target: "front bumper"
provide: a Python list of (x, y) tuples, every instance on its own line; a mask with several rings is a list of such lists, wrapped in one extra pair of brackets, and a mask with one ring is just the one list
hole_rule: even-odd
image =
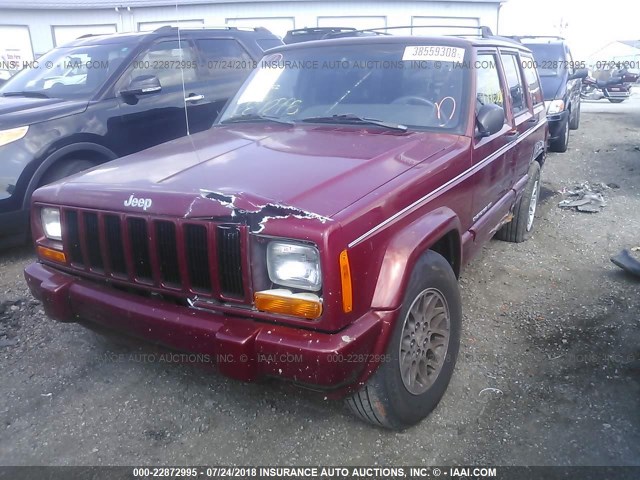
[(603, 93), (606, 98), (623, 99), (629, 98), (630, 96), (630, 90), (625, 88), (621, 88), (616, 90), (614, 90), (610, 88), (605, 88), (607, 89), (603, 89)]
[(547, 117), (549, 128), (549, 141), (555, 140), (562, 134), (564, 127), (565, 123), (563, 122), (569, 121), (569, 110), (563, 110), (565, 111), (558, 113), (560, 114), (548, 115)]
[(54, 319), (65, 322), (87, 322), (118, 331), (181, 351), (205, 355), (216, 363), (221, 374), (244, 381), (252, 381), (267, 377), (277, 377), (319, 390), (332, 390), (332, 398), (349, 392), (354, 385), (362, 383), (374, 369), (372, 353), (380, 347), (378, 340), (382, 324), (393, 320), (398, 311), (370, 311), (348, 327), (337, 333), (326, 333), (261, 322), (211, 311), (180, 306), (161, 299), (149, 298), (125, 292), (61, 272), (40, 263), (34, 263), (25, 268), (25, 277), (33, 295), (41, 301), (47, 314)]

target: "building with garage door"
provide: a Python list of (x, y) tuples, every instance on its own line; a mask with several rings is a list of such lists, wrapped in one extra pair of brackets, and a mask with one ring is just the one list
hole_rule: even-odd
[(322, 26), (344, 26), (360, 28), (374, 28), (407, 25), (487, 25), (496, 32), (500, 6), (507, 0), (452, 0), (442, 1), (424, 0), (402, 1), (378, 0), (304, 0), (290, 1), (256, 0), (194, 0), (180, 1), (176, 8), (176, 1), (158, 0), (20, 0), (0, 0), (0, 54), (5, 58), (30, 60), (55, 47), (85, 34), (145, 31), (180, 22), (184, 27), (205, 26), (237, 26), (248, 27), (263, 26), (282, 37), (289, 29)]

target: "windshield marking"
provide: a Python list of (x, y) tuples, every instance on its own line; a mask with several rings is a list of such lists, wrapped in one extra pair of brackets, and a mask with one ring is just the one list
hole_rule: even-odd
[(442, 46), (407, 46), (404, 51), (402, 60), (426, 60), (462, 63), (464, 59), (465, 50), (464, 48), (440, 45)]

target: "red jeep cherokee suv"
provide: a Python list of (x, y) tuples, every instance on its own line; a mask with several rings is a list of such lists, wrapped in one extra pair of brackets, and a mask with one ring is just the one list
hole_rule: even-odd
[(214, 128), (117, 160), (37, 190), (32, 201), (32, 227), (39, 259), (24, 272), (31, 290), (52, 318), (111, 328), (177, 349), (215, 358), (222, 373), (246, 381), (269, 377), (283, 378), (333, 397), (345, 397), (353, 412), (373, 424), (400, 429), (419, 422), (436, 406), (451, 378), (459, 347), (462, 313), (457, 277), (461, 268), (493, 236), (516, 243), (525, 240), (532, 230), (548, 131), (539, 80), (528, 49), (515, 42), (485, 35), (478, 38), (377, 36), (318, 41), (278, 48), (269, 52), (222, 113)]

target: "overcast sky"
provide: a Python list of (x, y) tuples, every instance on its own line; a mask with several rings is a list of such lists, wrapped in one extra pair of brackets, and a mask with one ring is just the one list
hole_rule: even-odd
[(606, 0), (599, 2), (588, 0), (508, 0), (501, 8), (499, 33), (505, 35), (527, 34), (546, 35), (558, 35), (560, 24), (568, 24), (564, 30), (564, 36), (568, 40), (576, 61), (585, 60), (587, 56), (614, 40), (640, 40), (640, 0)]

